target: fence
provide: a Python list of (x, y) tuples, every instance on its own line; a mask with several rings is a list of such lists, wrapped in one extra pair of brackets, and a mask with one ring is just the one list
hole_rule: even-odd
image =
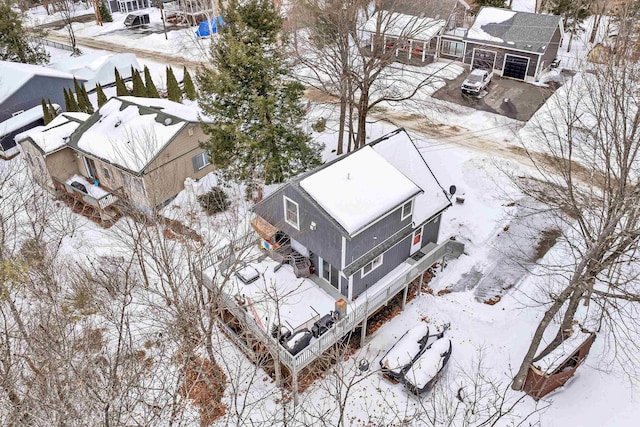
[(66, 50), (72, 52), (73, 52), (73, 48), (72, 46), (42, 38), (31, 37), (31, 41), (38, 44), (41, 44), (59, 49)]
[[(369, 314), (385, 304), (399, 292), (420, 276), (427, 269), (439, 260), (447, 256), (457, 258), (464, 251), (464, 244), (451, 240), (447, 240), (429, 250), (419, 261), (412, 265), (410, 270), (392, 281), (380, 292), (367, 298), (360, 304), (351, 304), (353, 308), (330, 329), (316, 340), (294, 356), (281, 346), (276, 344), (274, 340), (250, 318), (247, 318), (246, 306), (241, 306), (230, 296), (221, 291), (220, 293), (225, 306), (238, 319), (257, 337), (263, 340), (272, 353), (277, 352), (280, 360), (296, 372), (305, 367), (355, 328), (367, 318)], [(210, 281), (208, 285), (213, 286)]]

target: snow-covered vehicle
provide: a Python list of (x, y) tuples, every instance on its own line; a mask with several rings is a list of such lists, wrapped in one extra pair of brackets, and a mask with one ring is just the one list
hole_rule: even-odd
[(391, 380), (397, 382), (402, 380), (404, 373), (419, 356), (426, 345), (429, 337), (429, 329), (428, 325), (424, 323), (420, 324), (408, 330), (387, 352), (382, 358), (379, 363), (383, 374)]
[(493, 72), (484, 69), (476, 68), (471, 72), (463, 82), (461, 86), (462, 93), (469, 95), (478, 96), (488, 87), (491, 82), (493, 76)]
[(288, 350), (290, 354), (295, 355), (308, 346), (312, 337), (312, 333), (307, 329), (301, 329), (290, 336), (286, 341), (282, 339), (282, 345)]
[(426, 347), (406, 371), (403, 376), (403, 381), (406, 388), (411, 392), (417, 395), (421, 394), (430, 390), (438, 380), (452, 353), (452, 344), (449, 338), (444, 338), (444, 331), (436, 336), (438, 338)]

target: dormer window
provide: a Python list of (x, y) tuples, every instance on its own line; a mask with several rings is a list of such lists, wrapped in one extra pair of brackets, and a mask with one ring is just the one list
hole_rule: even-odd
[(295, 202), (283, 195), (284, 203), (284, 216), (285, 222), (293, 227), (297, 230), (299, 230), (299, 205)]
[(401, 222), (408, 218), (412, 215), (412, 209), (413, 201), (411, 200), (407, 202), (402, 206)]

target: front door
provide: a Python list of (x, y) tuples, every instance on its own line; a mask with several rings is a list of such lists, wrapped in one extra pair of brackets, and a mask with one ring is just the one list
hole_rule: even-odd
[(83, 157), (87, 173), (88, 173), (89, 177), (95, 180), (99, 179), (98, 178), (95, 165), (93, 159), (87, 158), (88, 157)]
[(412, 237), (411, 251), (410, 252), (411, 255), (420, 250), (422, 242), (422, 233), (423, 227), (416, 229), (413, 234)]

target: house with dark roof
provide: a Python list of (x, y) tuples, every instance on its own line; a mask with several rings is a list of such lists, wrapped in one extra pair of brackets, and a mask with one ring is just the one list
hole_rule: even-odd
[(292, 180), (254, 206), (252, 225), (262, 239), (263, 247), (273, 253), (293, 253), (291, 259), (309, 259), (312, 266), (307, 272), (335, 290), (348, 300), (355, 300), (389, 275), (402, 276), (412, 268), (411, 257), (434, 247), (438, 241), (441, 215), (451, 204), (449, 198), (415, 145), (402, 128), (353, 152)]
[(546, 67), (550, 65), (556, 57), (559, 47), (562, 42), (563, 26), (561, 17), (553, 15), (518, 12), (506, 9), (490, 7), (483, 7), (479, 11), (473, 24), (464, 37), (465, 49), (464, 62), (474, 68), (479, 68), (496, 70), (501, 76), (522, 80), (533, 79)]
[[(8, 119), (32, 108), (40, 105), (43, 98), (61, 106), (65, 105), (63, 89), (74, 88), (73, 75), (39, 65), (24, 64), (6, 61), (0, 61), (0, 123)], [(84, 82), (84, 79), (79, 78), (78, 82)]]
[[(206, 152), (198, 144), (206, 138), (200, 126), (199, 109), (163, 99), (130, 97), (113, 97), (74, 129), (65, 124), (44, 129), (41, 133), (23, 135), (20, 139), (27, 157), (39, 153), (46, 157), (45, 166), (51, 181), (39, 180), (52, 185), (55, 191), (90, 207), (101, 221), (108, 221), (117, 217), (112, 210), (122, 198), (132, 205), (146, 211), (150, 211), (169, 202), (184, 188), (184, 182), (187, 177), (199, 179), (214, 169)], [(74, 120), (74, 116), (65, 115), (70, 120)]]

